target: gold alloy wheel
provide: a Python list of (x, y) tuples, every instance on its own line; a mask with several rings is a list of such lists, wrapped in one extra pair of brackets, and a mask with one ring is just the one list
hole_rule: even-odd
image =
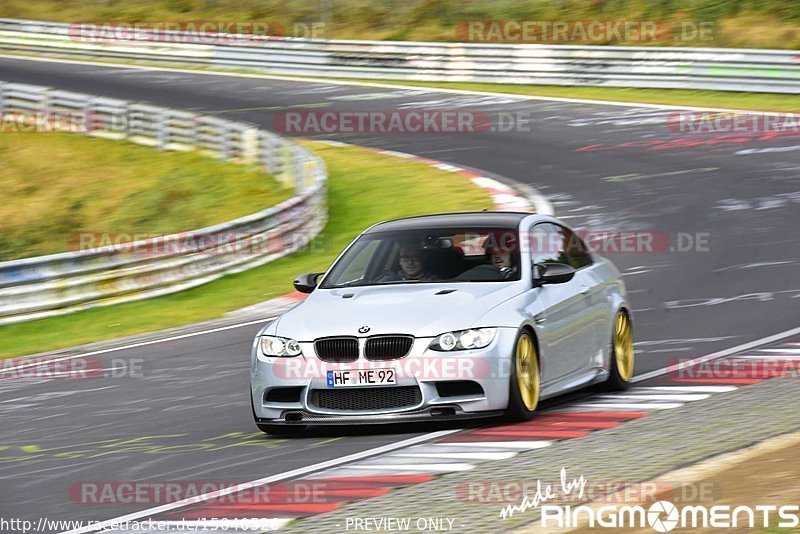
[(635, 360), (631, 322), (626, 313), (620, 310), (616, 315), (613, 343), (614, 352), (617, 368), (620, 378), (626, 382), (630, 381), (633, 373)]
[(528, 333), (522, 333), (518, 341), (516, 352), (516, 371), (519, 391), (523, 402), (528, 411), (534, 411), (538, 405), (540, 392), (540, 377), (537, 356), (535, 346), (532, 339)]

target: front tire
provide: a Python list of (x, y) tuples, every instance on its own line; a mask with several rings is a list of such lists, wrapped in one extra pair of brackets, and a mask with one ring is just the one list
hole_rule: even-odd
[(626, 310), (619, 310), (615, 317), (611, 343), (610, 374), (608, 379), (603, 385), (604, 390), (623, 390), (630, 387), (635, 365), (635, 357), (633, 341), (632, 324)]
[(541, 378), (538, 354), (532, 335), (527, 330), (523, 330), (518, 336), (515, 345), (509, 387), (509, 399), (507, 417), (513, 420), (531, 420), (535, 415), (535, 411), (538, 405), (541, 391)]

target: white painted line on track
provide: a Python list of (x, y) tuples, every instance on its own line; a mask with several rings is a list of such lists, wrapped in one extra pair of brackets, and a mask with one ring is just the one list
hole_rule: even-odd
[(779, 341), (782, 339), (800, 334), (800, 326), (799, 327), (762, 338), (704, 356), (659, 369), (634, 377), (631, 382), (636, 383), (660, 376), (705, 362), (711, 361), (740, 352), (753, 349), (759, 346)]
[(28, 61), (83, 65), (142, 71), (184, 73), (184, 74), (293, 81), (329, 85), (344, 85), (399, 90), (411, 90), (423, 93), (445, 93), (462, 95), (499, 97), (534, 101), (557, 102), (657, 109), (666, 110), (687, 110), (721, 112), (741, 114), (756, 114), (779, 113), (781, 111), (761, 111), (693, 106), (687, 106), (633, 102), (621, 102), (617, 101), (515, 94), (511, 93), (417, 86), (374, 82), (352, 81), (307, 77), (195, 70), (188, 68), (177, 68), (123, 64), (119, 63), (35, 57), (10, 54), (0, 54), (0, 59), (4, 58)]
[(684, 405), (683, 403), (667, 403), (663, 402), (643, 403), (615, 403), (611, 402), (607, 403), (585, 403), (577, 404), (570, 407), (581, 408), (592, 408), (596, 409), (600, 408), (605, 409), (613, 408), (618, 409), (633, 409), (652, 410), (671, 409), (678, 408)]
[(737, 386), (655, 386), (647, 387), (643, 386), (643, 387), (630, 388), (629, 392), (652, 391), (666, 391), (691, 393), (695, 392), (702, 393), (720, 393), (733, 391), (739, 389)]
[(459, 446), (457, 447), (496, 448), (503, 448), (519, 450), (532, 450), (544, 448), (553, 444), (553, 441), (481, 441), (479, 442), (454, 442), (430, 444), (432, 447)]
[[(180, 508), (187, 505), (203, 502), (223, 496), (284, 480), (301, 476), (332, 467), (344, 467), (343, 464), (360, 460), (413, 445), (418, 443), (443, 437), (459, 431), (458, 429), (433, 432), (425, 434), (394, 443), (359, 452), (345, 456), (263, 478), (170, 503), (132, 513), (83, 527), (63, 532), (60, 534), (81, 534), (101, 530), (110, 526), (128, 521), (134, 521), (157, 514)], [(468, 464), (449, 464), (463, 466)]]
[(33, 357), (37, 358), (34, 362), (22, 363), (16, 367), (3, 367), (0, 371), (0, 378), (3, 372), (14, 372), (31, 367), (42, 365), (48, 365), (56, 362), (91, 356), (95, 356), (108, 353), (136, 348), (209, 334), (267, 322), (275, 319), (275, 317), (271, 317), (206, 330), (156, 339), (93, 351), (61, 357), (50, 358), (45, 356), (37, 357), (34, 355), (20, 357), (20, 358)]
[(800, 355), (800, 348), (784, 348), (774, 349), (771, 348), (767, 349), (759, 349), (759, 352), (772, 353), (784, 354), (789, 355)]
[(472, 469), (476, 466), (466, 463), (440, 463), (416, 464), (372, 465), (350, 465), (342, 466), (342, 469), (362, 470), (366, 469), (370, 470), (391, 472), (394, 471), (408, 471), (428, 473), (441, 473), (467, 471)]
[(429, 452), (423, 452), (395, 453), (390, 456), (394, 457), (413, 458), (431, 458), (446, 459), (469, 460), (499, 460), (508, 459), (516, 456), (517, 452), (438, 452), (433, 451)]
[(800, 356), (791, 356), (769, 355), (749, 355), (741, 356), (737, 355), (734, 359), (737, 361), (747, 362), (753, 360), (762, 360), (765, 362), (780, 362), (784, 361), (787, 362), (800, 361)]
[(702, 400), (710, 397), (710, 394), (683, 394), (679, 393), (669, 394), (663, 394), (655, 392), (651, 394), (643, 391), (641, 394), (630, 394), (626, 393), (606, 395), (602, 395), (595, 398), (596, 399), (607, 399), (614, 400), (618, 399), (623, 400), (642, 400), (646, 401), (650, 400), (663, 401), (691, 401)]

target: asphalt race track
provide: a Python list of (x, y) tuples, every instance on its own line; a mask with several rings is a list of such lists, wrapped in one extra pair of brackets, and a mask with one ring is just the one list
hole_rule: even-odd
[[(122, 69), (94, 65), (0, 59), (0, 79), (219, 114), (272, 127), (275, 114), (286, 109), (385, 110), (441, 109), (530, 114), (530, 130), (442, 135), (342, 135), (318, 137), (401, 151), (484, 170), (533, 185), (552, 202), (558, 215), (577, 228), (608, 231), (650, 230), (672, 239), (660, 252), (607, 254), (624, 273), (634, 311), (638, 374), (664, 367), (680, 359), (700, 356), (797, 327), (800, 314), (800, 242), (796, 217), (800, 204), (800, 147), (794, 139), (760, 139), (760, 135), (692, 137), (690, 143), (665, 125), (671, 110), (493, 96), (460, 95), (429, 90), (390, 89), (270, 79)], [(80, 504), (69, 489), (81, 481), (183, 480), (242, 482), (299, 468), (397, 442), (440, 429), (422, 426), (319, 432), (301, 439), (271, 439), (256, 432), (248, 405), (248, 357), (256, 324), (193, 337), (98, 355), (105, 364), (114, 358), (142, 359), (145, 379), (58, 380), (40, 383), (5, 381), (0, 384), (0, 515), (25, 518), (106, 519), (137, 511), (141, 506)], [(669, 251), (679, 233), (708, 239), (708, 250)]]

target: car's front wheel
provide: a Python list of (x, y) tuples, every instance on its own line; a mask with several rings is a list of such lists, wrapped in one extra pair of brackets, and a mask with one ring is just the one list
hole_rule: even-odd
[(541, 387), (541, 379), (538, 355), (533, 337), (528, 331), (524, 330), (518, 335), (515, 345), (511, 369), (509, 399), (507, 414), (509, 418), (516, 420), (528, 420), (532, 419), (539, 402)]
[(607, 390), (620, 390), (627, 389), (634, 374), (635, 358), (632, 325), (630, 318), (625, 310), (619, 310), (615, 317), (614, 326), (611, 342), (610, 375), (603, 388)]

